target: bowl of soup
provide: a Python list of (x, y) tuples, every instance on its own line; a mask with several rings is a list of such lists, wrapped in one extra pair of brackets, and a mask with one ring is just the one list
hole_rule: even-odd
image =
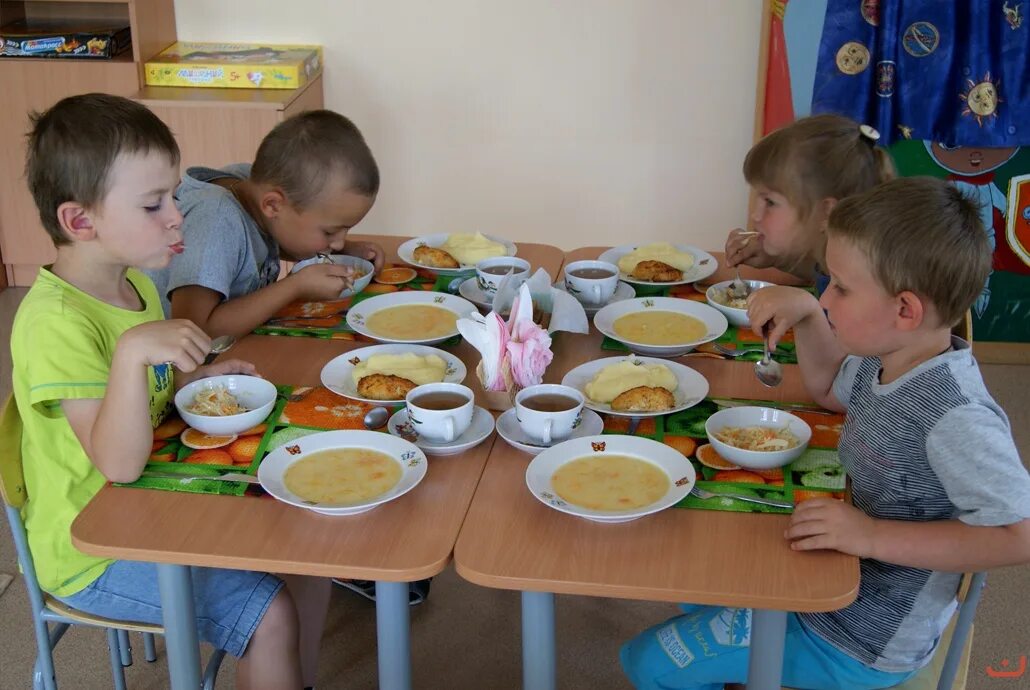
[(696, 479), (695, 470), (687, 458), (670, 446), (646, 438), (623, 435), (599, 435), (571, 439), (548, 448), (535, 457), (526, 470), (526, 485), (536, 498), (553, 509), (597, 522), (612, 523), (634, 520), (672, 506), (688, 495)]
[(276, 499), (295, 506), (328, 515), (342, 516), (358, 514), (400, 497), (416, 486), (426, 474), (427, 460), (425, 455), (416, 445), (397, 437), (373, 431), (332, 431), (313, 434), (293, 440), (273, 450), (262, 462), (258, 470), (258, 478), (263, 488)]
[(404, 291), (384, 294), (363, 300), (348, 311), (346, 319), (349, 326), (358, 333), (384, 343), (431, 344), (442, 342), (458, 334), (457, 319), (477, 311), (475, 305), (461, 297), (443, 293), (419, 291)]
[(598, 311), (594, 318), (594, 325), (603, 334), (626, 345), (632, 352), (643, 355), (665, 357), (675, 357), (689, 352), (699, 345), (719, 338), (729, 328), (726, 317), (711, 306), (690, 300), (664, 297), (646, 297), (627, 300), (611, 304)]

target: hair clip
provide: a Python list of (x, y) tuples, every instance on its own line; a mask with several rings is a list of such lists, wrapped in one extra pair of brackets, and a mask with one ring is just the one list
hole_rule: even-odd
[(859, 127), (860, 134), (870, 142), (874, 144), (879, 140), (881, 135), (876, 129), (869, 125), (861, 124)]

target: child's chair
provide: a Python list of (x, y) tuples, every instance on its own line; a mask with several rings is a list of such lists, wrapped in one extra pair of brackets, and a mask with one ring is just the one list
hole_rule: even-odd
[[(76, 624), (98, 627), (106, 629), (115, 690), (126, 690), (123, 666), (132, 664), (127, 635), (131, 631), (144, 633), (147, 661), (156, 661), (153, 634), (164, 634), (161, 626), (128, 621), (113, 620), (78, 611), (42, 591), (37, 580), (20, 510), (29, 499), (24, 481), (20, 451), (21, 422), (13, 396), (8, 398), (0, 415), (0, 491), (14, 540), (20, 569), (24, 577), (28, 594), (37, 644), (37, 657), (33, 674), (33, 689), (57, 690), (52, 653), (57, 644), (71, 625)], [(212, 689), (225, 650), (214, 650), (205, 672), (203, 689)], [(56, 624), (50, 631), (49, 623)]]

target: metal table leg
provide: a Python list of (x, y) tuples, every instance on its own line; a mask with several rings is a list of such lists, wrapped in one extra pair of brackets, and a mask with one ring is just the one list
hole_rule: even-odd
[(409, 611), (409, 582), (396, 582), (376, 581), (376, 602), (379, 690), (411, 690), (410, 618)]
[(754, 609), (752, 615), (751, 638), (747, 690), (780, 690), (781, 683), (787, 614), (783, 611)]
[(157, 570), (166, 643), (166, 650), (172, 690), (197, 690), (200, 686), (200, 658), (192, 584), (189, 566), (170, 564), (157, 564)]
[(556, 684), (555, 598), (553, 593), (524, 591), (521, 595), (522, 601), (523, 690), (556, 690)]

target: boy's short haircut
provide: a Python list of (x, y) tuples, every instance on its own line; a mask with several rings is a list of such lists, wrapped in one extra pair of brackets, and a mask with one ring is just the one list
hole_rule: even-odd
[(943, 180), (929, 177), (907, 177), (883, 183), (862, 194), (850, 197), (837, 204), (829, 218), (827, 234), (850, 241), (868, 258), (872, 274), (888, 294), (894, 295), (910, 291), (933, 304), (943, 325), (952, 326), (960, 321), (981, 292), (991, 271), (992, 253), (979, 213), (978, 205), (954, 186)]
[(259, 147), (251, 171), (251, 180), (280, 188), (290, 202), (301, 210), (309, 207), (323, 191), (328, 181), (336, 175), (341, 176), (348, 189), (366, 196), (374, 196), (378, 191), (380, 179), (377, 164), (360, 131), (348, 118), (329, 110), (313, 110), (303, 112), (280, 123), (264, 138)]
[(895, 178), (895, 168), (888, 152), (863, 135), (857, 122), (841, 115), (821, 114), (803, 118), (765, 136), (750, 149), (743, 164), (743, 173), (749, 186), (762, 185), (785, 196), (798, 211), (801, 220), (805, 221), (823, 199), (830, 198), (839, 200), (864, 191), (877, 184)]
[(62, 203), (72, 201), (94, 210), (101, 204), (109, 191), (110, 170), (119, 154), (144, 154), (155, 152), (167, 154), (170, 164), (179, 167), (180, 152), (172, 132), (154, 113), (141, 104), (119, 96), (97, 93), (90, 93), (64, 98), (44, 113), (33, 112), (30, 116), (32, 128), (28, 135), (26, 176), (44, 227), (57, 247), (71, 242), (58, 223), (57, 210)]

